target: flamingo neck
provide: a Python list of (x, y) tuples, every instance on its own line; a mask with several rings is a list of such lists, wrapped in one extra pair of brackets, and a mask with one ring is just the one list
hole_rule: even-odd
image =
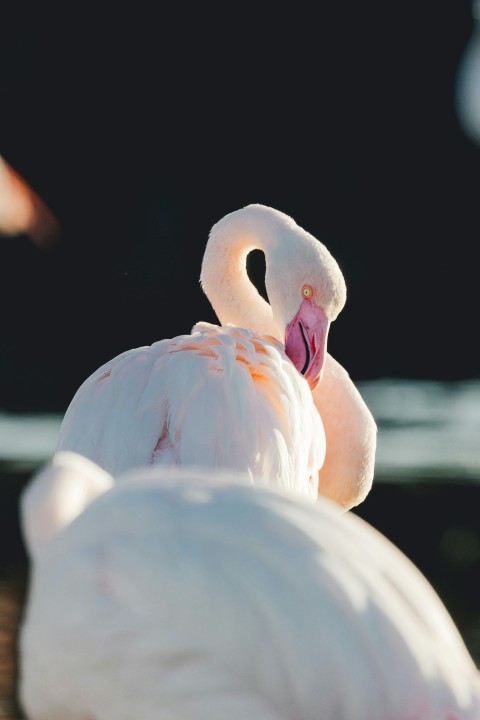
[(268, 267), (269, 255), (275, 242), (275, 237), (272, 231), (272, 215), (277, 215), (276, 211), (266, 213), (263, 206), (252, 205), (231, 213), (223, 218), (212, 228), (203, 259), (200, 280), (202, 287), (222, 325), (227, 323), (246, 328), (258, 334), (272, 335), (284, 343), (283, 333), (275, 326), (271, 307), (262, 297), (248, 277), (246, 266), (247, 256), (252, 250), (261, 250), (265, 255), (265, 262)]

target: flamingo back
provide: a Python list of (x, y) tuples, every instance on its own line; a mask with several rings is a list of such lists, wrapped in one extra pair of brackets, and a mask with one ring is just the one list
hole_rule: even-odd
[(318, 473), (325, 459), (325, 435), (321, 418), (315, 406), (307, 383), (286, 356), (283, 345), (273, 337), (259, 336), (245, 329), (198, 323), (191, 333), (125, 352), (99, 368), (80, 387), (65, 414), (56, 449), (73, 451), (82, 454), (113, 474), (138, 466), (201, 466), (247, 471), (255, 484), (274, 485), (316, 499), (318, 492)]

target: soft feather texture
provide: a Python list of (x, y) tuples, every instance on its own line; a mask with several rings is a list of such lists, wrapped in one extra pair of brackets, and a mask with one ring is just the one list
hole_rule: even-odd
[(144, 465), (201, 465), (245, 470), (255, 484), (272, 484), (316, 499), (318, 491), (318, 473), (325, 457), (325, 434), (308, 386), (285, 355), (283, 346), (273, 338), (255, 336), (249, 331), (227, 326), (222, 328), (204, 323), (196, 326), (191, 334), (163, 341), (125, 353), (100, 368), (82, 385), (67, 412), (60, 431), (58, 446), (59, 450), (73, 450), (86, 456), (113, 473)]
[(54, 457), (47, 473), (39, 473), (34, 482), (30, 482), (23, 492), (22, 501), (22, 526), (25, 543), (32, 558), (40, 553), (45, 543), (65, 526), (71, 523), (94, 499), (113, 486), (113, 478), (96, 464), (81, 455), (73, 453), (61, 453)]
[[(201, 282), (223, 326), (219, 327), (199, 322), (190, 335), (179, 336), (122, 353), (95, 371), (77, 391), (65, 414), (56, 451), (71, 450), (85, 455), (112, 473), (142, 465), (200, 465), (246, 471), (257, 484), (277, 484), (315, 499), (318, 493), (330, 497), (347, 509), (363, 501), (373, 481), (377, 425), (346, 371), (327, 354), (323, 378), (312, 396), (309, 385), (287, 356), (284, 345), (286, 328), (302, 303), (302, 288), (307, 282), (313, 291), (312, 304), (321, 306), (327, 324), (336, 318), (346, 300), (345, 283), (340, 268), (326, 247), (282, 212), (255, 203), (225, 216), (211, 230), (202, 264)], [(270, 306), (259, 294), (247, 277), (246, 256), (254, 247), (264, 250), (266, 259), (266, 283)]]
[[(297, 311), (302, 286), (307, 283), (312, 285), (317, 303), (322, 307), (330, 320), (335, 320), (346, 302), (346, 287), (344, 278), (338, 264), (324, 244), (297, 224), (293, 218), (273, 208), (259, 204), (251, 204), (222, 218), (211, 229), (202, 264), (200, 281), (222, 325), (228, 323), (248, 328), (259, 334), (271, 334), (284, 343), (285, 328)], [(260, 250), (265, 254), (266, 271), (265, 282), (269, 303), (263, 299), (248, 278), (246, 267), (246, 256), (254, 249)]]
[[(20, 637), (20, 695), (29, 720), (226, 720), (438, 720), (479, 720), (480, 692), (478, 672), (443, 604), (420, 572), (387, 540), (357, 516), (341, 513), (337, 505), (321, 498), (316, 505), (279, 490), (251, 487), (248, 475), (193, 469), (144, 468), (122, 475), (71, 522), (55, 532), (34, 556), (26, 611)], [(73, 463), (73, 482), (96, 483), (96, 469), (83, 465), (83, 479), (74, 455), (61, 452), (32, 482), (41, 484), (44, 502), (33, 506), (34, 513), (49, 505), (49, 481), (53, 497), (59, 490), (55, 468), (62, 467), (65, 480)], [(31, 541), (32, 495), (28, 490), (21, 499), (25, 537)]]
[[(349, 508), (362, 502), (370, 491), (375, 467), (377, 428), (370, 412), (359, 392), (346, 371), (331, 355), (327, 354), (324, 374), (321, 383), (313, 390), (313, 401), (322, 418), (326, 439), (326, 457), (319, 473), (319, 494), (333, 499), (345, 508)], [(339, 477), (345, 480), (339, 483)]]

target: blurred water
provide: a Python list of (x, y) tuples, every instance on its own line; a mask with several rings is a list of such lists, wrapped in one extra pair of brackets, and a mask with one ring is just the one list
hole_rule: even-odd
[(15, 414), (0, 412), (0, 463), (6, 464), (17, 470), (29, 470), (46, 461), (51, 455), (55, 447), (62, 419), (62, 415), (50, 414)]
[(449, 382), (427, 381), (409, 381), (397, 379), (383, 379), (359, 384), (359, 389), (379, 425), (376, 464), (376, 474), (380, 480), (397, 479), (429, 479), (436, 480), (460, 478), (480, 482), (480, 380)]
[[(455, 382), (447, 382), (393, 379), (382, 379), (358, 383), (359, 389), (376, 420), (379, 428), (376, 464), (376, 476), (379, 481), (397, 480), (457, 478), (480, 482), (480, 379)], [(53, 414), (37, 415), (15, 415), (0, 412), (0, 463), (15, 469), (33, 469), (49, 459), (55, 447), (62, 416)]]

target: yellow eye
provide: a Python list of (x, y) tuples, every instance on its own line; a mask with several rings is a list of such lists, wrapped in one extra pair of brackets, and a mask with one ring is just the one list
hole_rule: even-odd
[(313, 295), (313, 291), (312, 287), (308, 285), (304, 285), (302, 288), (301, 292), (302, 296), (306, 299), (310, 299)]

